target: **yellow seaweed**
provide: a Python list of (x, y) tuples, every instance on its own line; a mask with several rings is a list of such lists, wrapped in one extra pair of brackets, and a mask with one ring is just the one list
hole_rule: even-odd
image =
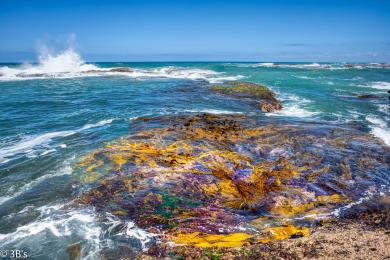
[(177, 244), (182, 244), (205, 248), (210, 247), (238, 247), (250, 244), (249, 243), (249, 239), (253, 236), (245, 233), (220, 234), (211, 234), (195, 232), (188, 234), (179, 234), (176, 236), (172, 236), (171, 239)]
[(306, 227), (298, 228), (292, 225), (287, 225), (285, 226), (277, 227), (273, 227), (267, 228), (263, 230), (263, 233), (267, 235), (265, 238), (258, 239), (257, 242), (263, 243), (267, 243), (276, 240), (282, 240), (290, 238), (295, 235), (300, 236), (307, 236), (310, 234), (310, 230)]

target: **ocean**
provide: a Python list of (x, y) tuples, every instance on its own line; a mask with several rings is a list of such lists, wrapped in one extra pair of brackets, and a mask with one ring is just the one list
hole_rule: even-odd
[[(390, 67), (386, 64), (309, 63), (229, 62), (105, 62), (85, 63), (76, 52), (70, 50), (56, 56), (45, 57), (35, 64), (0, 64), (0, 244), (2, 248), (24, 250), (30, 257), (38, 259), (60, 259), (67, 258), (73, 245), (78, 245), (82, 258), (101, 258), (103, 254), (115, 254), (126, 245), (135, 252), (145, 250), (149, 244), (159, 239), (155, 233), (142, 227), (130, 218), (124, 219), (107, 210), (96, 210), (97, 206), (73, 206), (85, 188), (78, 165), (81, 159), (113, 142), (147, 129), (158, 128), (164, 124), (157, 120), (145, 120), (140, 124), (139, 119), (150, 118), (185, 117), (206, 114), (228, 119), (245, 117), (266, 124), (329, 127), (351, 129), (371, 138), (387, 152), (390, 145), (390, 107), (389, 103), (390, 77)], [(255, 106), (240, 99), (227, 97), (211, 91), (208, 87), (229, 81), (238, 81), (258, 83), (266, 86), (276, 93), (276, 97), (283, 103), (283, 109), (265, 114)], [(349, 203), (358, 203), (366, 197), (368, 188), (377, 185), (374, 190), (378, 192), (388, 192), (390, 185), (388, 162), (383, 162), (380, 178), (360, 177), (353, 185), (365, 187), (351, 193)], [(333, 212), (349, 205), (345, 203), (332, 208)]]

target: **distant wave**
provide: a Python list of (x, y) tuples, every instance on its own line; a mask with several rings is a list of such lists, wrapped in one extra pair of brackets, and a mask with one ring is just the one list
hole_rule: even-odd
[(376, 89), (385, 90), (390, 90), (390, 82), (386, 82), (379, 81), (375, 82), (372, 82), (368, 84), (362, 85), (359, 86), (363, 87), (367, 87)]
[(198, 110), (183, 110), (183, 112), (194, 113), (202, 113), (219, 114), (243, 114), (243, 112), (231, 111), (225, 110), (209, 109), (200, 109)]
[(83, 126), (80, 130), (84, 130), (92, 128), (99, 127), (109, 124), (110, 124), (115, 120), (113, 119), (105, 119), (107, 120), (102, 120), (94, 124), (87, 124)]
[(182, 67), (168, 66), (150, 69), (141, 69), (125, 67), (100, 68), (95, 65), (85, 63), (80, 56), (72, 48), (56, 55), (47, 55), (40, 57), (38, 65), (27, 64), (16, 67), (10, 67), (6, 66), (0, 67), (0, 80), (6, 81), (15, 80), (48, 79), (46, 78), (72, 78), (94, 76), (92, 77), (103, 76), (125, 76), (137, 79), (164, 78), (199, 80), (205, 80), (211, 83), (218, 83), (226, 81), (232, 81), (244, 78), (241, 75), (229, 76), (222, 72), (217, 72), (212, 70), (204, 69)]
[(285, 68), (308, 69), (326, 69), (330, 70), (347, 69), (388, 69), (390, 68), (390, 64), (386, 63), (368, 63), (360, 64), (362, 63), (357, 64), (347, 63), (315, 63), (317, 62), (311, 63), (280, 63), (264, 62), (262, 63), (228, 63), (229, 66), (245, 67), (254, 68), (262, 67), (269, 68)]
[(317, 79), (313, 77), (306, 76), (292, 75), (292, 77), (300, 79), (311, 80)]
[[(34, 152), (36, 152), (33, 148), (40, 147), (46, 147), (53, 139), (57, 138), (70, 136), (78, 132), (92, 128), (96, 127), (100, 127), (109, 124), (111, 124), (114, 119), (109, 119), (107, 120), (102, 120), (95, 124), (87, 124), (79, 129), (74, 130), (60, 131), (45, 133), (40, 135), (30, 136), (12, 145), (6, 146), (0, 148), (0, 164), (10, 161), (12, 157), (18, 154), (26, 154), (34, 157)], [(62, 148), (65, 146), (63, 144), (58, 146)], [(47, 154), (47, 150), (40, 155)], [(51, 151), (54, 147), (49, 147)]]

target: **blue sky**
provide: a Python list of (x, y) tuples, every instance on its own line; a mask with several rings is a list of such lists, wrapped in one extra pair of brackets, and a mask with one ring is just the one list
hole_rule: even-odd
[(390, 1), (360, 0), (300, 0), (282, 1), (278, 0), (240, 1), (219, 0), (209, 1), (169, 1), (123, 1), (117, 0), (105, 1), (74, 0), (61, 1), (49, 0), (43, 1), (35, 0), (0, 0), (0, 61), (30, 61), (36, 59), (37, 51), (43, 44), (57, 50), (66, 47), (74, 36), (75, 47), (87, 61), (151, 61), (156, 60), (185, 61), (218, 61), (223, 60), (256, 61), (390, 61)]

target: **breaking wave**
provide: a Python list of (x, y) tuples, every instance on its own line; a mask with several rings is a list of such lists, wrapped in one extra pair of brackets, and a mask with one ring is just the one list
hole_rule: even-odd
[(178, 79), (205, 80), (211, 83), (218, 83), (226, 81), (232, 81), (244, 78), (241, 75), (229, 76), (222, 72), (217, 72), (212, 70), (183, 67), (167, 66), (158, 68), (146, 69), (123, 67), (101, 68), (93, 64), (87, 64), (74, 49), (69, 49), (56, 55), (49, 54), (39, 56), (39, 64), (27, 64), (14, 67), (4, 66), (0, 68), (0, 80), (6, 81), (19, 80), (44, 79), (51, 78), (72, 78), (94, 76), (125, 76), (136, 79), (165, 78)]
[(275, 112), (264, 114), (267, 116), (278, 116), (297, 117), (311, 117), (318, 114), (318, 112), (315, 112), (309, 111), (295, 104), (293, 105), (288, 105), (281, 110)]
[[(105, 245), (111, 245), (115, 239), (122, 241), (127, 240), (128, 245), (135, 240), (139, 246), (139, 250), (146, 250), (153, 239), (154, 235), (136, 227), (134, 223), (130, 221), (125, 223), (113, 215), (109, 215), (105, 217), (102, 224), (99, 223), (96, 212), (92, 209), (73, 209), (69, 208), (69, 204), (57, 204), (43, 206), (38, 208), (30, 207), (23, 209), (20, 213), (27, 210), (36, 212), (40, 215), (36, 220), (18, 227), (9, 233), (5, 234), (0, 234), (0, 245), (11, 247), (16, 247), (21, 244), (34, 251), (35, 255), (44, 255), (52, 259), (66, 258), (66, 251), (57, 250), (49, 251), (45, 251), (49, 248), (37, 248), (35, 242), (45, 242), (48, 236), (56, 236), (54, 243), (58, 243), (58, 248), (64, 245), (69, 245), (75, 241), (83, 240), (83, 246), (81, 247), (80, 254), (81, 259), (96, 259), (100, 258), (100, 253)], [(107, 233), (111, 235), (111, 238), (107, 237)]]
[(371, 123), (370, 127), (371, 129), (371, 133), (375, 136), (383, 140), (386, 145), (390, 146), (390, 129), (385, 121), (377, 117), (372, 116), (368, 116), (367, 115), (366, 120)]
[(368, 84), (364, 85), (360, 85), (360, 86), (365, 87), (377, 89), (382, 90), (390, 90), (390, 82), (386, 82), (379, 81), (375, 82), (372, 82)]
[(72, 49), (68, 49), (56, 55), (48, 54), (40, 55), (38, 64), (27, 64), (16, 67), (7, 67), (9, 66), (0, 67), (0, 80), (21, 80), (25, 79), (46, 78), (54, 78), (58, 77), (62, 78), (80, 76), (84, 72), (97, 69), (97, 67), (91, 64), (86, 64), (82, 59), (79, 54)]
[(390, 64), (386, 63), (358, 63), (354, 64), (350, 63), (316, 63), (318, 62), (310, 63), (281, 63), (263, 62), (261, 63), (233, 63), (227, 64), (231, 66), (255, 68), (263, 67), (266, 68), (284, 68), (307, 69), (326, 69), (330, 70), (347, 69), (390, 69)]
[(315, 116), (316, 115), (320, 113), (316, 112), (315, 112), (307, 110), (302, 105), (306, 104), (311, 103), (311, 101), (307, 99), (302, 98), (295, 95), (285, 95), (280, 98), (284, 101), (286, 101), (283, 108), (274, 112), (264, 114), (267, 116), (274, 116), (297, 117), (302, 118)]

